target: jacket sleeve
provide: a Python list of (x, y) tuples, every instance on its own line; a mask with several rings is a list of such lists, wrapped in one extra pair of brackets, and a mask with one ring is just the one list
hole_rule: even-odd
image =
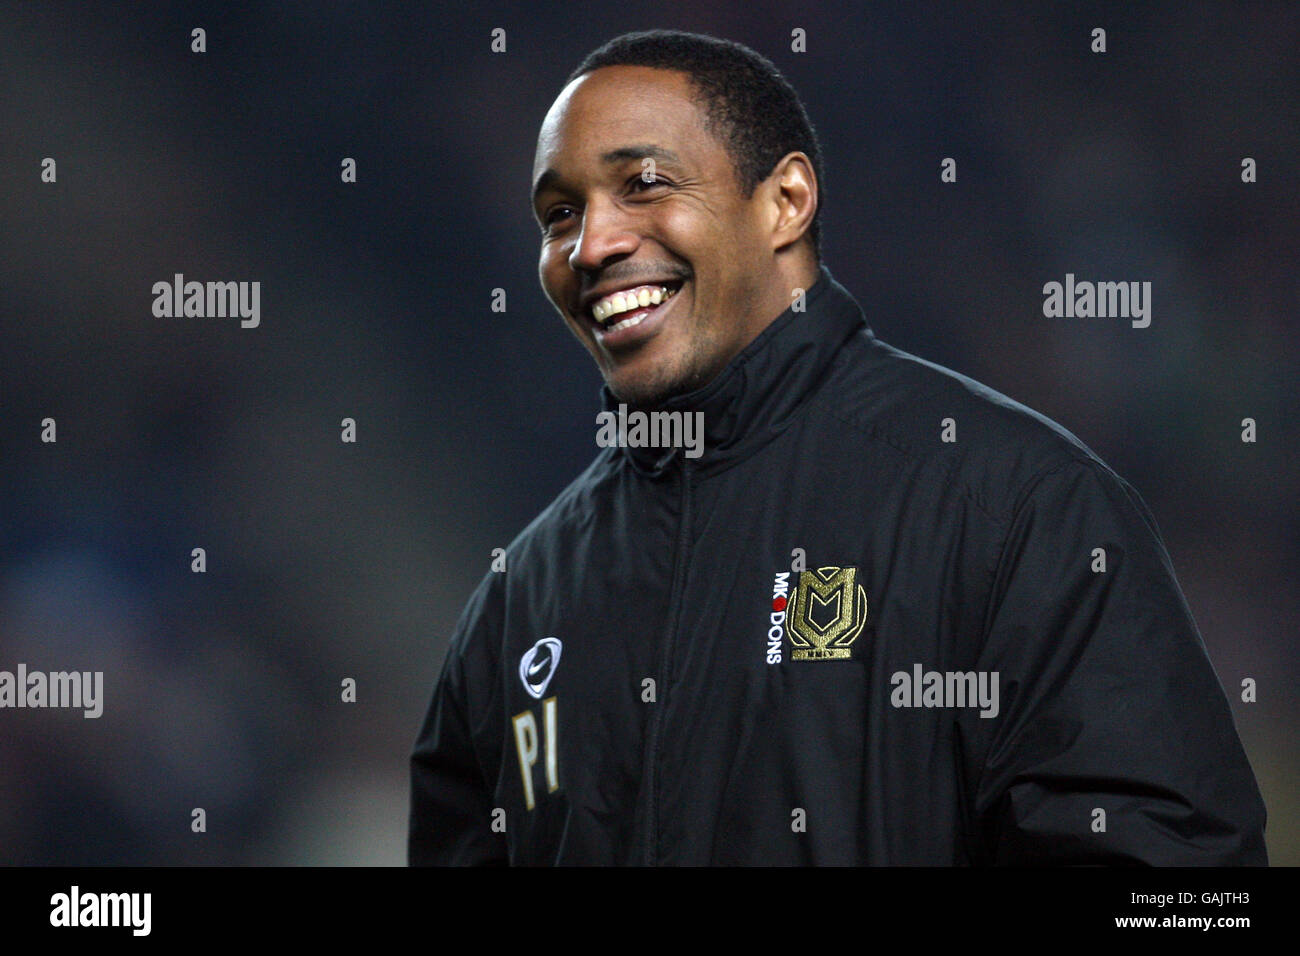
[(490, 718), (497, 701), (492, 652), (500, 635), (501, 617), (493, 580), (502, 576), (489, 573), (470, 600), (453, 633), (447, 656), (411, 757), (411, 801), (408, 838), (408, 865), (505, 865), (508, 861), (505, 834), (492, 831), (492, 798), (499, 759), (494, 761)]
[(1077, 459), (1044, 472), (1020, 495), (993, 579), (978, 670), (998, 674), (1001, 701), (998, 716), (983, 719), (967, 710), (957, 721), (975, 759), (967, 769), (974, 786), (975, 862), (1003, 864), (1266, 865), (1264, 805), (1228, 706), (1149, 510), (1131, 487), (1098, 461)]

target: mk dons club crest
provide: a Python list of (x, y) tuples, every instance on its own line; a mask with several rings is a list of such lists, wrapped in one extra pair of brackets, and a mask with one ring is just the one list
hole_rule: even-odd
[(824, 567), (800, 572), (798, 584), (789, 602), (786, 625), (794, 660), (843, 660), (852, 658), (853, 643), (864, 628), (867, 615), (867, 601), (863, 585), (858, 582), (858, 568)]

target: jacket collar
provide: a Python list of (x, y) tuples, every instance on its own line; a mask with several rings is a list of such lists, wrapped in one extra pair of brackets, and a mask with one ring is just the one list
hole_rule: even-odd
[[(697, 474), (715, 471), (761, 447), (785, 429), (799, 409), (816, 390), (842, 344), (857, 331), (871, 332), (859, 305), (823, 263), (818, 279), (805, 293), (805, 311), (796, 313), (789, 307), (732, 360), (716, 378), (700, 389), (671, 398), (657, 411), (703, 412), (704, 435), (702, 454), (697, 458), (684, 458), (684, 449), (625, 446), (619, 449), (639, 472), (654, 474), (665, 470), (676, 456), (682, 456)], [(606, 386), (600, 388), (604, 410), (617, 413), (620, 404)]]

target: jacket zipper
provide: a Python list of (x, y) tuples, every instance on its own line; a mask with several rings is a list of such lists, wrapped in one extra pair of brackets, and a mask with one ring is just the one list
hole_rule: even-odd
[(645, 783), (647, 790), (647, 831), (644, 860), (646, 866), (657, 866), (657, 844), (658, 840), (657, 759), (659, 732), (672, 670), (674, 644), (683, 602), (683, 585), (690, 532), (690, 465), (683, 454), (679, 459), (681, 463), (681, 517), (675, 549), (670, 606), (660, 665), (659, 690), (650, 719), (645, 765)]

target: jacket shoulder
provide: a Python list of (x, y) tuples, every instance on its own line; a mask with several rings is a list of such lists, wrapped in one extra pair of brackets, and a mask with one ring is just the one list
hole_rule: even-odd
[(555, 582), (537, 578), (557, 575), (567, 562), (554, 560), (556, 555), (567, 554), (574, 536), (582, 524), (590, 524), (593, 501), (614, 469), (613, 459), (606, 448), (549, 503), (505, 548), (505, 574), (491, 569), (483, 575), (460, 615), (450, 644), (453, 655), (467, 653), (472, 646), (480, 646), (494, 656), (493, 641), (482, 644), (481, 632), (493, 633), (502, 630), (511, 595), (518, 587), (539, 584), (546, 586)]
[(607, 494), (610, 484), (619, 468), (619, 458), (614, 448), (606, 448), (577, 476), (518, 534), (506, 548), (507, 559), (511, 561), (540, 552), (545, 557), (552, 557), (557, 547), (589, 525), (602, 497)]
[(969, 377), (889, 345), (865, 331), (852, 339), (840, 357), (832, 386), (822, 394), (833, 406), (825, 409), (894, 456), (926, 469), (937, 468), (962, 485), (977, 506), (999, 520), (1008, 519), (1021, 493), (1040, 475), (1073, 462), (1085, 462), (1113, 475), (1108, 466), (1086, 445), (1058, 422)]

